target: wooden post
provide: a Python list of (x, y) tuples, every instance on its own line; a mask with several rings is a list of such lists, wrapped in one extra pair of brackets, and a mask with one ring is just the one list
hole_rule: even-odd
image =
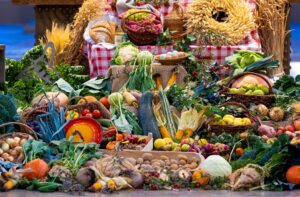
[(0, 43), (0, 90), (4, 89), (5, 77), (5, 45), (1, 45)]

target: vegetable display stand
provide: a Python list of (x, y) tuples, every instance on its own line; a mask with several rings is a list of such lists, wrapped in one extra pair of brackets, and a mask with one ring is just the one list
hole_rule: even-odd
[[(108, 74), (112, 81), (112, 91), (114, 92), (119, 90), (128, 80), (129, 73), (131, 72), (132, 68), (131, 66), (112, 66), (110, 69), (109, 74)], [(165, 87), (172, 74), (172, 72), (177, 66), (158, 66), (154, 65), (153, 68), (153, 76), (158, 74), (160, 75), (162, 79), (162, 83), (163, 87)], [(184, 79), (187, 74), (187, 73), (183, 66), (178, 66), (178, 70), (179, 75), (177, 75), (176, 82), (176, 84), (181, 85), (185, 84), (184, 83)]]
[[(68, 102), (66, 111), (71, 110), (76, 110), (79, 114), (83, 114), (82, 113), (85, 109), (89, 109), (90, 111), (99, 110), (101, 113), (104, 119), (109, 119), (111, 118), (111, 114), (106, 108), (103, 104), (98, 101), (89, 102), (87, 99), (81, 96), (78, 96), (71, 98)], [(72, 101), (76, 101), (74, 100), (79, 99), (83, 102), (80, 102), (74, 105), (71, 105)]]
[[(272, 85), (269, 79), (265, 76), (261, 74), (252, 72), (244, 72), (240, 74), (238, 74), (236, 75), (229, 80), (226, 85), (225, 91), (224, 93), (229, 100), (230, 101), (243, 103), (244, 105), (248, 105), (252, 103), (255, 104), (263, 104), (267, 106), (269, 106), (274, 102), (275, 96), (272, 91)], [(265, 95), (256, 95), (238, 94), (230, 93), (229, 90), (230, 87), (231, 89), (232, 84), (240, 78), (247, 75), (252, 75), (261, 79), (267, 84), (269, 89), (269, 93)]]
[(252, 123), (248, 125), (241, 125), (237, 126), (231, 125), (224, 125), (212, 124), (212, 122), (209, 122), (208, 125), (208, 130), (218, 135), (224, 132), (227, 133), (233, 134), (233, 135), (240, 132), (243, 132), (249, 129), (254, 127), (254, 123), (251, 115), (250, 112), (243, 104), (235, 102), (227, 102), (219, 106), (220, 108), (230, 106), (235, 106), (240, 108), (243, 110), (245, 117), (250, 118), (248, 119), (252, 120)]

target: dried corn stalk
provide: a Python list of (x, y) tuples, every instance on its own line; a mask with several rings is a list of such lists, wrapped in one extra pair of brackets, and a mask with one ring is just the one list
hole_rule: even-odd
[(65, 55), (65, 61), (69, 64), (73, 65), (74, 64), (78, 64), (81, 59), (82, 55), (81, 50), (84, 39), (83, 36), (85, 29), (90, 21), (93, 19), (103, 16), (104, 12), (105, 0), (85, 0), (82, 5), (77, 14), (75, 15), (71, 33), (71, 41), (67, 48), (67, 52), (63, 55)]
[(240, 43), (245, 37), (249, 33), (256, 28), (255, 20), (253, 14), (251, 10), (246, 3), (242, 0), (196, 0), (188, 6), (187, 17), (188, 17), (187, 24), (188, 31), (195, 35), (200, 45), (232, 45)]
[(259, 26), (259, 33), (261, 41), (262, 46), (262, 50), (268, 55), (273, 55), (274, 59), (276, 59), (280, 62), (280, 66), (278, 68), (267, 71), (269, 76), (280, 75), (284, 74), (283, 62), (284, 58), (284, 45), (285, 39), (289, 31), (286, 30), (289, 10), (288, 3), (290, 2), (287, 0), (257, 0), (257, 13), (256, 15), (257, 23)]
[[(54, 65), (57, 65), (63, 61), (64, 54), (66, 47), (69, 43), (70, 39), (70, 25), (68, 25), (65, 27), (59, 26), (58, 24), (54, 23), (52, 23), (52, 29), (50, 30), (48, 29), (46, 30), (46, 34), (44, 38), (39, 40), (39, 41), (43, 47), (45, 46), (47, 42), (52, 42), (54, 45), (55, 52), (53, 61)], [(47, 52), (47, 56), (49, 60), (50, 59), (52, 50), (49, 48)]]

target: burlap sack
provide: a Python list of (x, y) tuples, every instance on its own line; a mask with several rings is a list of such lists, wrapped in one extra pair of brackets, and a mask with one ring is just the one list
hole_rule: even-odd
[[(133, 67), (131, 66), (111, 66), (109, 71), (108, 74), (110, 78), (112, 81), (112, 92), (115, 92), (119, 90), (128, 80), (129, 73), (130, 73)], [(178, 72), (176, 80), (176, 84), (180, 85), (184, 85), (184, 78), (186, 77), (187, 73), (187, 72), (183, 66), (168, 66), (154, 65), (153, 68), (153, 75), (158, 74), (160, 74), (163, 83), (163, 87), (165, 87), (171, 75), (173, 70), (177, 67), (178, 67)]]

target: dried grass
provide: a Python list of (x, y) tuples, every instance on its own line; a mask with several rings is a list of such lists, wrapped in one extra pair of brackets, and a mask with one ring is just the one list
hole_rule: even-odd
[[(47, 29), (46, 32), (45, 37), (39, 40), (39, 41), (43, 47), (45, 46), (47, 42), (52, 42), (54, 45), (55, 52), (53, 61), (54, 65), (57, 65), (63, 61), (63, 54), (65, 51), (66, 46), (69, 44), (70, 38), (70, 25), (68, 25), (65, 27), (57, 25), (59, 24), (53, 23), (52, 22), (52, 26), (51, 30)], [(48, 49), (47, 53), (47, 57), (50, 58), (52, 53), (51, 49)]]
[(81, 60), (82, 56), (81, 50), (84, 39), (83, 36), (85, 29), (90, 21), (96, 18), (100, 18), (104, 14), (105, 0), (85, 0), (82, 5), (77, 14), (75, 15), (74, 20), (72, 27), (70, 42), (67, 48), (67, 50), (65, 54), (64, 53), (66, 63), (73, 65), (74, 64), (79, 64), (80, 60)]
[(269, 76), (280, 75), (284, 74), (283, 62), (284, 58), (284, 47), (285, 39), (289, 32), (286, 29), (288, 23), (288, 19), (289, 7), (287, 6), (289, 2), (288, 0), (257, 0), (257, 8), (256, 19), (259, 26), (259, 33), (262, 45), (262, 50), (268, 55), (273, 55), (274, 59), (278, 59), (280, 63), (280, 67), (276, 69), (269, 70), (268, 73)]
[[(245, 37), (249, 33), (256, 28), (255, 20), (253, 14), (251, 10), (244, 1), (240, 0), (196, 0), (188, 6), (187, 16), (188, 18), (187, 22), (187, 26), (189, 31), (196, 35), (200, 45), (232, 45), (240, 43)], [(220, 8), (228, 14), (228, 19), (224, 22), (219, 22), (213, 18), (212, 13), (220, 9)]]

